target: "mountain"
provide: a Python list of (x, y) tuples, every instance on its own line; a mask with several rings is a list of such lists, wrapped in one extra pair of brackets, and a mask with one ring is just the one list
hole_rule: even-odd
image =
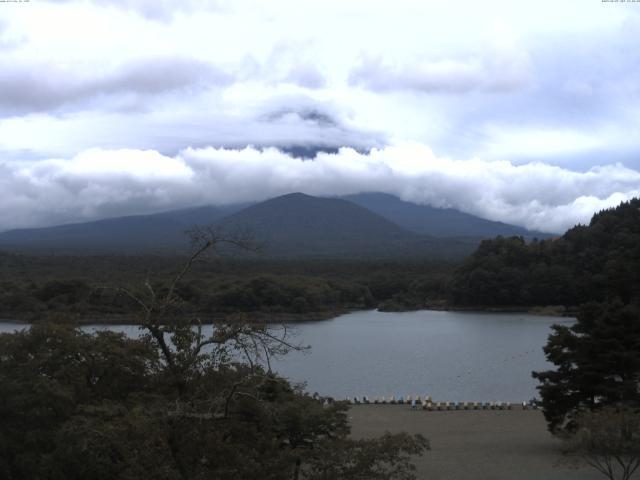
[(157, 251), (183, 249), (186, 245), (185, 230), (197, 224), (210, 224), (241, 209), (247, 205), (233, 205), (220, 207), (198, 207), (154, 214), (120, 217), (82, 223), (69, 224), (51, 227), (13, 230), (0, 233), (0, 247), (12, 249), (63, 252), (75, 253), (76, 251), (91, 252), (115, 251), (120, 252)]
[(547, 238), (553, 235), (528, 230), (524, 228), (499, 222), (488, 220), (452, 209), (442, 209), (406, 202), (392, 195), (381, 193), (362, 193), (341, 197), (341, 198), (366, 208), (410, 231), (423, 235), (428, 235), (438, 237), (469, 237), (492, 238), (498, 236), (522, 236), (526, 238)]
[(353, 195), (342, 198), (320, 198), (298, 193), (292, 193), (255, 204), (218, 207), (207, 206), (153, 214), (123, 217), (43, 228), (14, 230), (0, 234), (0, 248), (12, 250), (64, 253), (101, 253), (110, 252), (133, 253), (173, 253), (184, 252), (188, 246), (185, 231), (194, 225), (215, 225), (231, 231), (238, 229), (251, 231), (257, 241), (266, 243), (265, 254), (270, 256), (379, 257), (411, 256), (460, 257), (469, 254), (478, 244), (482, 238), (517, 235), (532, 237), (534, 233), (518, 227), (482, 219), (450, 209), (442, 210), (405, 202), (390, 195), (375, 193)]
[(293, 193), (248, 206), (240, 205), (225, 207), (204, 207), (147, 215), (114, 218), (90, 222), (43, 228), (16, 230), (0, 233), (0, 248), (12, 250), (64, 253), (170, 253), (185, 252), (187, 241), (184, 231), (196, 224), (213, 224), (228, 231), (249, 230), (258, 242), (265, 244), (264, 255), (279, 257), (372, 257), (387, 258), (399, 256), (460, 257), (469, 253), (477, 246), (477, 241), (440, 239), (412, 232), (365, 208), (343, 199), (314, 197), (300, 193)]
[(372, 253), (394, 252), (423, 243), (421, 237), (360, 206), (342, 199), (319, 198), (299, 193), (293, 193), (268, 200), (249, 207), (225, 218), (219, 222), (220, 226), (230, 230), (239, 229), (252, 231), (256, 239), (267, 242), (266, 252), (273, 254), (304, 255), (358, 255)]

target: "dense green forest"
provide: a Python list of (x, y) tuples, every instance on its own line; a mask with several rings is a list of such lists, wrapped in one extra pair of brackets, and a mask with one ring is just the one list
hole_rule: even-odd
[[(396, 311), (424, 308), (526, 308), (537, 306), (559, 305), (576, 308), (583, 303), (617, 297), (625, 304), (640, 296), (640, 199), (595, 214), (588, 226), (579, 225), (555, 239), (525, 241), (522, 237), (500, 237), (482, 242), (476, 251), (462, 263), (423, 259), (346, 260), (342, 259), (280, 259), (252, 257), (207, 258), (194, 265), (191, 276), (180, 285), (180, 292), (185, 312), (197, 314), (204, 320), (223, 317), (233, 312), (260, 313), (277, 320), (298, 320), (324, 318), (346, 310), (374, 308)], [(62, 313), (75, 315), (80, 320), (124, 321), (136, 308), (135, 303), (118, 289), (148, 281), (161, 290), (173, 276), (184, 257), (120, 255), (65, 256), (0, 253), (0, 318), (34, 321), (50, 318)]]
[[(195, 264), (190, 276), (179, 287), (184, 313), (195, 313), (205, 320), (239, 312), (267, 314), (275, 320), (298, 320), (322, 318), (342, 311), (377, 307), (396, 310), (443, 304), (446, 296), (446, 284), (456, 264), (430, 261), (382, 261), (258, 260), (209, 258)], [(78, 320), (124, 321), (137, 307), (134, 301), (122, 293), (121, 288), (140, 285), (148, 280), (159, 290), (166, 286), (184, 259), (180, 257), (152, 256), (32, 256), (6, 253), (0, 255), (0, 318), (34, 321), (39, 321), (62, 314), (75, 315)]]
[[(515, 239), (501, 239), (484, 243), (457, 273), (459, 301), (501, 303), (508, 300), (507, 288), (514, 302), (551, 301), (579, 305), (575, 323), (568, 325), (555, 325), (544, 349), (547, 360), (557, 368), (533, 373), (534, 378), (538, 379), (541, 402), (550, 431), (566, 438), (574, 438), (582, 450), (602, 458), (614, 458), (627, 473), (619, 478), (630, 478), (628, 474), (640, 466), (640, 445), (638, 433), (640, 398), (640, 199), (635, 199), (616, 208), (596, 213), (588, 226), (577, 226), (555, 241), (533, 243), (527, 246)], [(612, 478), (611, 470), (599, 470)]]
[(479, 247), (455, 273), (449, 287), (450, 300), (457, 305), (497, 305), (508, 306), (559, 305), (576, 306), (589, 301), (602, 301), (607, 298), (618, 297), (624, 304), (640, 298), (640, 199), (634, 199), (615, 208), (602, 211), (594, 215), (588, 226), (578, 225), (558, 238), (527, 243), (520, 237), (502, 238), (483, 241)]

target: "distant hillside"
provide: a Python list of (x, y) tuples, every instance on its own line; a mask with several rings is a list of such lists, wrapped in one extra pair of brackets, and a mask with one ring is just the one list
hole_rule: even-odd
[[(443, 247), (440, 241), (425, 237), (406, 230), (373, 212), (346, 200), (313, 197), (299, 192), (279, 197), (254, 205), (223, 219), (218, 225), (230, 229), (245, 228), (253, 232), (256, 238), (267, 242), (267, 252), (274, 255), (335, 256), (365, 256), (375, 254), (390, 257), (409, 254), (425, 254), (427, 250)], [(468, 252), (472, 249), (466, 244), (456, 244), (451, 247), (452, 252), (458, 248)], [(454, 255), (460, 254), (456, 250)]]
[(560, 238), (526, 244), (517, 238), (501, 238), (484, 241), (456, 272), (451, 287), (452, 300), (458, 305), (565, 305), (574, 306), (590, 301), (602, 301), (607, 298), (618, 298), (625, 303), (635, 301), (640, 303), (640, 199), (634, 199), (613, 209), (601, 211), (593, 216), (588, 226), (579, 225), (569, 230)]
[(477, 244), (477, 240), (454, 240), (431, 237), (412, 232), (363, 207), (342, 199), (318, 198), (299, 193), (294, 193), (249, 206), (203, 207), (151, 215), (116, 218), (84, 223), (45, 228), (16, 230), (0, 234), (0, 248), (11, 250), (71, 253), (133, 252), (160, 253), (173, 253), (185, 250), (187, 245), (184, 231), (195, 224), (212, 224), (231, 231), (241, 228), (252, 232), (256, 240), (267, 244), (263, 255), (283, 257), (345, 257), (349, 258), (413, 256), (447, 258), (459, 258), (470, 253)]
[(181, 250), (186, 247), (185, 230), (197, 224), (211, 224), (244, 207), (246, 205), (235, 205), (220, 207), (199, 207), (147, 215), (120, 217), (89, 222), (63, 225), (43, 228), (21, 229), (0, 233), (0, 247), (15, 250), (28, 250), (66, 252), (73, 253), (79, 251), (103, 252), (108, 251), (119, 252), (160, 251), (167, 250), (172, 251)]
[(498, 236), (522, 236), (526, 238), (547, 238), (552, 235), (528, 230), (524, 228), (500, 222), (492, 221), (458, 211), (454, 209), (442, 209), (406, 202), (392, 195), (381, 193), (362, 193), (340, 197), (344, 199), (366, 208), (410, 231), (424, 235), (440, 237), (469, 237), (492, 238)]
[(44, 228), (16, 230), (0, 233), (0, 249), (60, 253), (141, 253), (175, 253), (185, 251), (188, 245), (184, 231), (195, 225), (216, 225), (228, 229), (241, 228), (252, 231), (257, 240), (268, 243), (264, 254), (274, 256), (392, 257), (409, 255), (454, 258), (459, 258), (472, 252), (482, 239), (502, 236), (546, 237), (515, 226), (486, 220), (451, 209), (437, 209), (405, 202), (391, 195), (376, 193), (359, 194), (341, 198), (320, 198), (298, 193), (293, 193), (252, 205), (210, 206), (171, 211), (157, 214), (122, 217)]

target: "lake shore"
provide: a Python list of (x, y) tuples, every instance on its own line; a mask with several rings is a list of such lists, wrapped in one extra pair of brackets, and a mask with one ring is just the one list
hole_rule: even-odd
[[(203, 324), (219, 323), (240, 318), (260, 324), (291, 324), (329, 320), (345, 314), (356, 312), (376, 311), (390, 313), (416, 312), (422, 310), (435, 311), (498, 313), (516, 313), (554, 317), (574, 317), (576, 313), (575, 309), (559, 306), (509, 307), (495, 307), (481, 306), (465, 307), (442, 304), (434, 304), (419, 308), (391, 309), (383, 309), (338, 308), (327, 310), (299, 313), (258, 311), (233, 313), (218, 312), (208, 315), (195, 312), (190, 315), (194, 318), (199, 318)], [(43, 321), (41, 314), (47, 316), (51, 321), (58, 322), (67, 318), (79, 325), (132, 325), (138, 323), (139, 317), (135, 313), (117, 314), (109, 313), (101, 314), (97, 313), (84, 315), (62, 312), (54, 313), (48, 312), (44, 314), (33, 313), (20, 315), (10, 318), (0, 318), (0, 323), (34, 324)], [(193, 324), (198, 325), (195, 320)]]
[(415, 460), (419, 479), (442, 480), (594, 480), (601, 478), (601, 474), (587, 466), (572, 467), (561, 453), (561, 442), (549, 434), (541, 410), (486, 410), (434, 411), (412, 410), (408, 405), (355, 405), (350, 407), (349, 414), (353, 438), (371, 438), (387, 432), (396, 433), (403, 431), (413, 434), (421, 434), (430, 440), (432, 450)]
[[(300, 313), (276, 312), (244, 312), (232, 314), (216, 313), (209, 315), (200, 315), (196, 313), (190, 314), (194, 319), (198, 317), (203, 325), (227, 321), (231, 322), (241, 320), (259, 324), (267, 324), (300, 323), (327, 320), (358, 310), (354, 309), (337, 309)], [(59, 323), (63, 319), (82, 326), (91, 325), (135, 325), (139, 323), (140, 315), (132, 314), (94, 314), (80, 315), (61, 312), (50, 316), (48, 320)], [(0, 323), (12, 323), (29, 325), (46, 321), (35, 313), (11, 318), (0, 318)], [(198, 322), (194, 320), (193, 324), (197, 326)]]
[(474, 312), (497, 313), (523, 313), (542, 316), (571, 317), (575, 317), (578, 308), (572, 307), (567, 307), (560, 305), (534, 306), (464, 306), (455, 305), (438, 304), (434, 305), (429, 305), (417, 310), (451, 311), (454, 312)]

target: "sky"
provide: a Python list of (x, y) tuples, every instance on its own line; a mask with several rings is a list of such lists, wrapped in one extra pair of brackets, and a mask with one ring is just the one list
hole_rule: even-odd
[(183, 1), (148, 0), (0, 1), (0, 230), (49, 225), (203, 205), (258, 201), (294, 191), (327, 196), (370, 191), (386, 192), (415, 203), (454, 208), (477, 216), (559, 234), (577, 223), (587, 223), (594, 212), (640, 195), (640, 3), (593, 0), (480, 1), (357, 0)]

